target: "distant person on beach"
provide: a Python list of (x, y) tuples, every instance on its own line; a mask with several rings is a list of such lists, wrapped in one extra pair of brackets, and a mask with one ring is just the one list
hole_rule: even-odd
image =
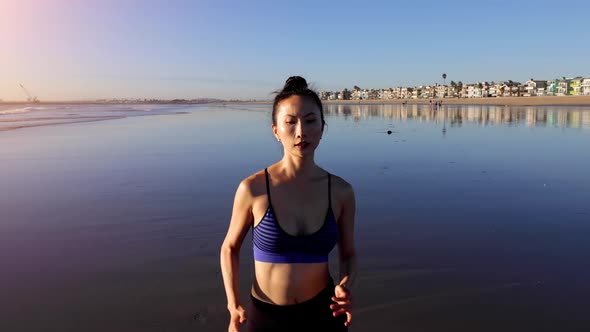
[[(272, 114), (272, 132), (283, 147), (283, 156), (280, 161), (243, 179), (236, 190), (230, 225), (221, 248), (220, 260), (230, 319), (228, 331), (239, 331), (240, 324), (246, 323), (248, 331), (347, 331), (352, 319), (350, 288), (356, 276), (356, 254), (353, 238), (355, 211), (355, 197), (352, 186), (341, 178), (326, 171), (315, 163), (314, 154), (323, 135), (325, 122), (322, 104), (316, 93), (309, 89), (305, 79), (298, 76), (289, 78), (274, 99)], [(254, 267), (254, 278), (250, 293), (250, 300), (247, 313), (239, 295), (239, 255), (243, 240), (252, 228)], [(339, 277), (335, 284), (330, 274), (328, 264), (328, 255), (337, 244), (339, 255)]]

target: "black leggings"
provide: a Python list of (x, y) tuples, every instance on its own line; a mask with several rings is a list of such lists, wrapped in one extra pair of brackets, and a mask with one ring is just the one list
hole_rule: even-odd
[(258, 300), (251, 295), (251, 303), (248, 311), (247, 324), (247, 332), (268, 332), (273, 331), (288, 332), (295, 331), (300, 332), (311, 331), (334, 332), (345, 332), (348, 330), (344, 323), (347, 319), (345, 314), (334, 317), (330, 308), (332, 302), (331, 298), (334, 294), (334, 285), (331, 283), (317, 295), (311, 299), (301, 303), (290, 305), (275, 305)]

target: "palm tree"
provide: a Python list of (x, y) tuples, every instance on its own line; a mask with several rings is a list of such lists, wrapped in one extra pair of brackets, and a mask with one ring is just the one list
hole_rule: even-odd
[(443, 82), (443, 99), (445, 95), (445, 91), (444, 87), (446, 84), (446, 82), (447, 74), (445, 73), (442, 74)]

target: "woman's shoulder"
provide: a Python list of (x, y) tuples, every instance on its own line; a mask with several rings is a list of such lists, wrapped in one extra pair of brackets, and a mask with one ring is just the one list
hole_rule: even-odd
[(241, 192), (250, 196), (254, 197), (259, 195), (261, 191), (266, 191), (265, 170), (263, 169), (252, 174), (241, 180), (238, 188), (238, 192)]
[(354, 190), (351, 184), (341, 177), (332, 173), (330, 173), (331, 177), (332, 192), (342, 197), (345, 197), (350, 195), (354, 195)]

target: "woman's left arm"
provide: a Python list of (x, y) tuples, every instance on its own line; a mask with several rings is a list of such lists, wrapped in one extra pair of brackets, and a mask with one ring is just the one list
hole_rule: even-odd
[(339, 284), (350, 288), (353, 284), (356, 278), (357, 267), (356, 256), (356, 252), (354, 242), (354, 223), (356, 206), (355, 195), (352, 186), (346, 182), (346, 188), (344, 192), (344, 197), (340, 217), (338, 222), (339, 228), (339, 239), (338, 243), (339, 259), (339, 268), (340, 280)]
[(344, 325), (350, 326), (352, 319), (352, 297), (349, 289), (355, 281), (356, 277), (357, 267), (356, 252), (354, 244), (354, 221), (356, 205), (354, 192), (351, 186), (345, 182), (346, 186), (344, 192), (341, 213), (338, 221), (339, 233), (338, 247), (339, 255), (339, 267), (340, 281), (335, 287), (335, 295), (332, 299), (334, 303), (330, 306), (333, 311), (334, 316), (345, 314), (347, 318)]

